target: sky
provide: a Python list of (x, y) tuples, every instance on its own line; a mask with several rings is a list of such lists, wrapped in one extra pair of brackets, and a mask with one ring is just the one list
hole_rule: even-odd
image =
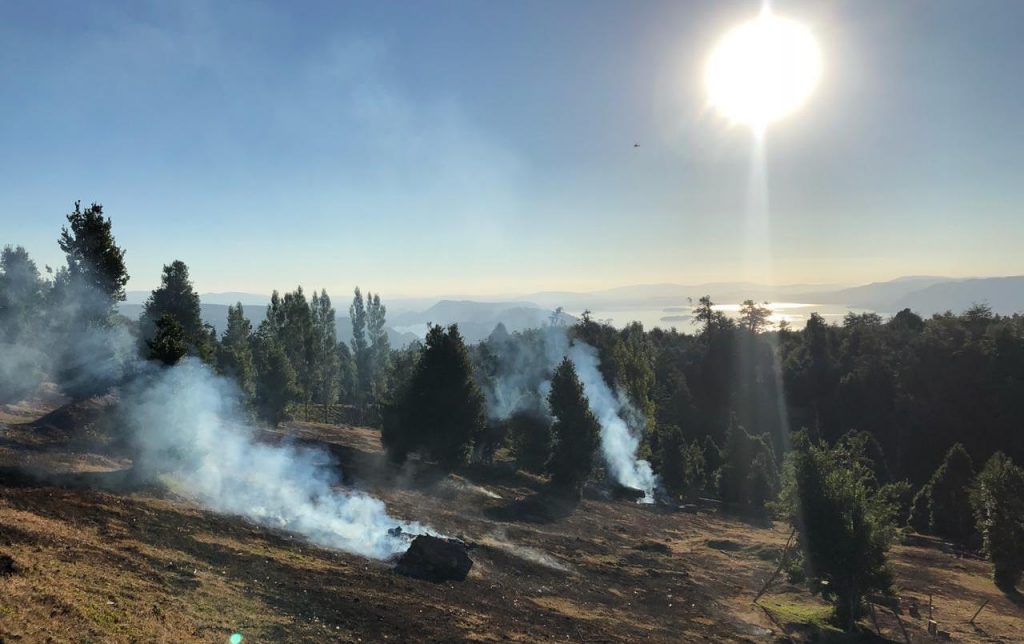
[(747, 219), (753, 136), (709, 110), (701, 73), (710, 48), (727, 28), (757, 15), (760, 3), (715, 1), (317, 2), (37, 2), (0, 3), (0, 244), (23, 244), (42, 266), (63, 263), (55, 239), (74, 201), (101, 202), (127, 255), (131, 291), (156, 287), (162, 264), (185, 260), (199, 291), (267, 292), (301, 285), (345, 294), (355, 285), (392, 296), (521, 294), (544, 290), (591, 290), (643, 283), (735, 281), (855, 284), (910, 275), (982, 276), (1024, 274), (1024, 158), (1024, 85), (1019, 81), (1024, 3), (1012, 0), (973, 3), (953, 0), (773, 2), (775, 14), (804, 22), (819, 40), (824, 60), (822, 82), (803, 109), (769, 128), (764, 141), (769, 220), (753, 242), (770, 252), (770, 267), (751, 262)]

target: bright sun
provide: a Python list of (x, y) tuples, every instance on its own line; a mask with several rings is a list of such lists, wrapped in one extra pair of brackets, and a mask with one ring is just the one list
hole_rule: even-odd
[(801, 106), (813, 91), (821, 75), (822, 61), (817, 41), (807, 28), (798, 22), (780, 18), (765, 10), (755, 19), (733, 28), (717, 42), (706, 64), (705, 79), (711, 106), (731, 121), (743, 123), (760, 132), (769, 124), (789, 114)]

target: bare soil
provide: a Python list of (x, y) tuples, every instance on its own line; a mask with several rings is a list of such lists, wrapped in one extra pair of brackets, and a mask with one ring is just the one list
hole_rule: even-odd
[[(550, 498), (541, 480), (505, 465), (447, 476), (420, 462), (397, 470), (384, 460), (377, 431), (358, 427), (294, 422), (263, 436), (268, 441), (291, 439), (322, 444), (338, 457), (346, 483), (383, 498), (393, 516), (420, 521), (474, 543), (472, 569), (466, 581), (437, 584), (399, 576), (388, 563), (315, 547), (290, 534), (211, 512), (159, 488), (129, 485), (130, 460), (103, 441), (84, 440), (106, 402), (53, 414), (52, 401), (34, 408), (0, 409), (0, 555), (11, 561), (0, 573), (0, 642), (225, 642), (235, 632), (247, 642), (515, 641), (532, 642), (707, 641), (850, 640), (824, 625), (827, 608), (805, 590), (781, 580), (755, 606), (751, 601), (776, 564), (789, 532), (788, 527), (755, 525), (709, 511), (690, 514), (626, 502), (589, 498), (576, 502)], [(989, 563), (956, 555), (934, 542), (919, 540), (920, 545), (895, 547), (892, 559), (900, 596), (900, 620), (913, 641), (926, 639), (930, 595), (932, 617), (958, 641), (1020, 641), (1024, 612), (1021, 601), (994, 588)], [(895, 614), (877, 609), (878, 629), (886, 640), (904, 641)], [(866, 619), (857, 640), (874, 639), (875, 623)], [(972, 627), (967, 621), (984, 600), (989, 602)]]

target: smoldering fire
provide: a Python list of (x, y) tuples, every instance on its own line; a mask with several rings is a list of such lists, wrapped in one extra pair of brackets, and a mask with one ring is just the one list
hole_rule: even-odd
[(581, 341), (570, 341), (567, 329), (557, 325), (535, 330), (531, 341), (516, 344), (497, 342), (491, 349), (497, 352), (498, 371), (486, 395), (490, 415), (497, 419), (505, 419), (518, 411), (547, 412), (543, 402), (550, 388), (550, 374), (566, 355), (573, 363), (592, 411), (600, 424), (601, 453), (611, 476), (618, 484), (643, 491), (641, 502), (652, 503), (658, 482), (649, 462), (637, 457), (640, 440), (626, 420), (639, 416), (624, 396), (611, 389), (600, 372), (600, 362), (596, 349)]
[(323, 449), (286, 445), (272, 445), (257, 441), (252, 427), (244, 418), (233, 383), (216, 375), (198, 360), (188, 358), (172, 368), (153, 369), (124, 388), (120, 406), (122, 419), (131, 430), (138, 452), (137, 467), (214, 510), (242, 516), (261, 524), (301, 534), (316, 544), (378, 559), (387, 559), (407, 549), (408, 541), (387, 532), (398, 524), (408, 533), (435, 534), (430, 528), (416, 523), (400, 522), (388, 515), (383, 502), (364, 493), (338, 488), (338, 466)]

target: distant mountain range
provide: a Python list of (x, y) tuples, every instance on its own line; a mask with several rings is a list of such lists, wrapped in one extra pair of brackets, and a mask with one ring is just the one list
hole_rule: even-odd
[[(473, 299), (399, 299), (383, 302), (389, 307), (388, 332), (392, 346), (399, 347), (424, 336), (428, 324), (457, 324), (468, 342), (477, 342), (487, 337), (500, 322), (510, 333), (547, 324), (559, 307), (576, 314), (586, 310), (624, 313), (611, 316), (619, 326), (647, 311), (655, 322), (644, 322), (668, 327), (687, 321), (690, 307), (701, 296), (709, 294), (716, 303), (736, 303), (746, 300), (806, 303), (805, 311), (831, 310), (835, 316), (848, 309), (874, 311), (887, 316), (906, 308), (925, 316), (948, 311), (960, 312), (975, 304), (987, 304), (997, 314), (1024, 312), (1024, 280), (1023, 276), (960, 279), (932, 276), (913, 276), (858, 286), (815, 285), (801, 284), (775, 286), (738, 282), (687, 285), (673, 284), (653, 284), (630, 286), (590, 292), (539, 292), (500, 301), (481, 301)], [(221, 333), (226, 325), (228, 304), (241, 301), (247, 317), (256, 325), (262, 319), (269, 296), (238, 292), (201, 294), (201, 315)], [(149, 291), (131, 291), (119, 309), (131, 319), (139, 316)], [(347, 300), (336, 304), (339, 314), (336, 321), (339, 340), (351, 339), (351, 321), (347, 315)], [(555, 317), (560, 323), (571, 324), (578, 318), (572, 314), (560, 311)]]
[(531, 302), (540, 307), (553, 308), (560, 306), (568, 310), (625, 310), (638, 308), (679, 306), (687, 303), (688, 298), (695, 301), (704, 295), (711, 295), (715, 301), (729, 302), (753, 299), (758, 300), (788, 298), (796, 294), (819, 290), (834, 290), (842, 286), (802, 284), (775, 286), (743, 282), (723, 282), (688, 285), (666, 283), (660, 284), (645, 284), (588, 292), (565, 292), (553, 291), (533, 293), (514, 299)]
[(446, 325), (457, 323), (464, 338), (470, 342), (477, 342), (487, 337), (500, 322), (509, 333), (542, 326), (554, 320), (561, 324), (573, 324), (577, 318), (565, 313), (539, 307), (535, 304), (524, 302), (481, 302), (466, 300), (443, 300), (421, 312), (408, 311), (389, 317), (390, 325), (400, 331), (413, 333), (422, 338), (429, 323)]
[(898, 310), (904, 308), (932, 313), (948, 310), (960, 312), (975, 304), (988, 304), (994, 312), (1003, 315), (1024, 312), (1024, 276), (997, 278), (985, 278), (938, 282), (904, 295), (890, 305), (886, 310)]
[(938, 277), (910, 277), (829, 292), (815, 292), (799, 295), (800, 301), (827, 304), (836, 304), (858, 309), (865, 309), (891, 314), (906, 308), (925, 316), (948, 311), (961, 312), (975, 304), (986, 304), (996, 313), (1005, 315), (1024, 312), (1024, 276), (957, 279)]
[(984, 303), (1000, 314), (1024, 313), (1024, 275), (1018, 276), (961, 279), (932, 276), (912, 276), (854, 287), (800, 284), (772, 286), (738, 282), (689, 285), (668, 284), (638, 285), (592, 292), (544, 292), (527, 295), (522, 297), (541, 306), (562, 306), (569, 310), (592, 309), (616, 310), (660, 307), (677, 313), (682, 305), (708, 294), (717, 303), (736, 303), (746, 299), (775, 301), (801, 302), (813, 305), (830, 305), (869, 310), (890, 314), (907, 307), (924, 316), (949, 310), (960, 312), (976, 303)]
[[(392, 347), (401, 347), (425, 336), (428, 324), (458, 324), (463, 337), (469, 342), (477, 342), (487, 337), (499, 323), (504, 324), (509, 333), (537, 327), (552, 320), (553, 310), (543, 309), (534, 304), (521, 302), (483, 302), (464, 300), (437, 300), (423, 311), (412, 311), (397, 307), (398, 313), (389, 312), (387, 329)], [(213, 326), (220, 335), (226, 326), (228, 307), (238, 301), (242, 302), (244, 313), (256, 327), (264, 315), (270, 297), (246, 293), (200, 294), (201, 315), (204, 322)], [(134, 291), (126, 293), (126, 300), (118, 309), (125, 316), (136, 320), (141, 314), (144, 302), (150, 292)], [(336, 306), (336, 327), (339, 340), (348, 342), (352, 338), (351, 319), (346, 315), (348, 300)], [(557, 317), (560, 323), (571, 324), (577, 321), (575, 317), (561, 312)], [(401, 301), (401, 305), (408, 306), (407, 301)]]

